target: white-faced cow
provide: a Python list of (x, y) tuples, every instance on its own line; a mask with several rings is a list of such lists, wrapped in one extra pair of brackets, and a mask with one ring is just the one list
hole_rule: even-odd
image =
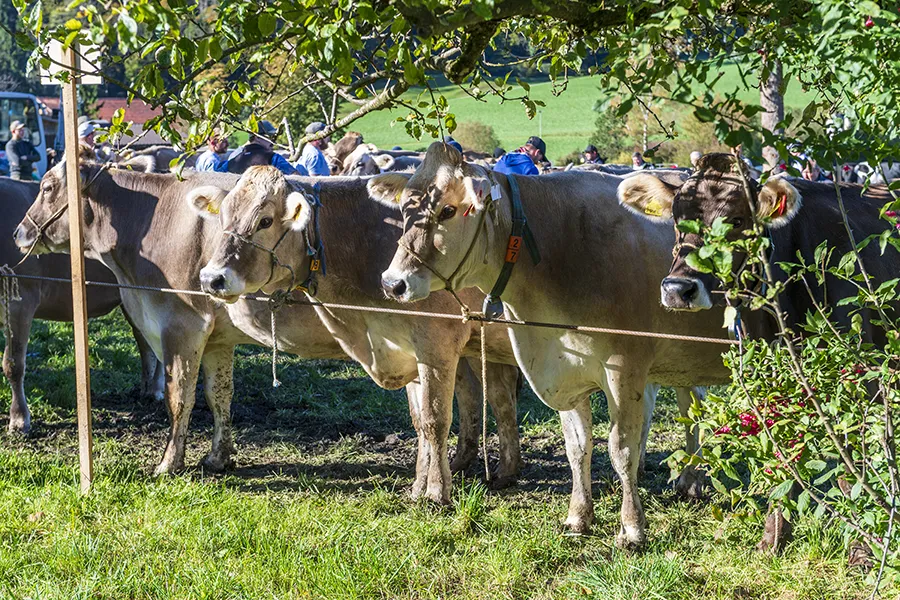
[[(68, 322), (73, 320), (71, 286), (67, 283), (18, 278), (17, 283), (19, 300), (10, 300), (9, 307), (0, 304), (0, 325), (9, 314), (8, 332), (12, 335), (4, 342), (3, 371), (10, 384), (12, 395), (8, 428), (10, 432), (27, 434), (31, 427), (31, 414), (27, 404), (24, 381), (29, 334), (34, 318)], [(22, 219), (38, 193), (38, 184), (1, 178), (0, 191), (5, 217), (0, 226), (0, 265), (13, 266), (20, 262), (22, 257), (12, 238), (14, 226)], [(162, 369), (138, 330), (133, 328), (142, 363), (141, 396), (146, 399), (162, 399)], [(67, 257), (53, 256), (41, 259), (29, 258), (14, 268), (17, 275), (65, 278), (70, 278), (70, 265)], [(88, 290), (88, 317), (104, 316), (122, 303), (116, 288), (91, 286)], [(86, 280), (113, 283), (115, 279), (111, 272), (95, 261), (85, 261)]]
[[(418, 301), (448, 285), (492, 290), (507, 261), (514, 201), (523, 209), (542, 260), (534, 265), (525, 248), (502, 296), (510, 318), (721, 338), (724, 334), (718, 325), (692, 315), (673, 315), (660, 307), (652, 291), (666, 267), (659, 265), (672, 252), (672, 229), (651, 224), (618, 207), (615, 194), (620, 178), (600, 173), (558, 173), (546, 176), (509, 178), (463, 161), (457, 150), (437, 142), (431, 146), (421, 167), (413, 175), (387, 174), (373, 178), (368, 185), (373, 196), (402, 209), (405, 231), (390, 265), (381, 277), (386, 293), (402, 301)], [(726, 381), (729, 375), (721, 360), (722, 344), (511, 326), (509, 334), (519, 366), (540, 400), (560, 412), (574, 482), (566, 525), (579, 532), (588, 530), (593, 520), (590, 469), (592, 447), (590, 393), (601, 390), (606, 392), (612, 426), (609, 441), (611, 461), (622, 482), (621, 530), (616, 541), (625, 546), (639, 546), (646, 541), (645, 520), (637, 488), (643, 413), (655, 387), (647, 382), (679, 386), (702, 385)], [(518, 194), (511, 193), (510, 185), (517, 183)]]
[[(228, 189), (238, 180), (232, 175), (191, 173), (182, 181), (173, 175), (141, 174), (87, 165), (82, 168), (86, 255), (97, 259), (110, 268), (120, 283), (188, 290), (199, 289), (200, 269), (211, 257), (211, 247), (221, 239), (222, 233), (217, 220), (199, 219), (187, 200), (198, 187), (211, 186)], [(270, 344), (269, 309), (266, 302), (243, 300), (231, 305), (203, 296), (158, 293), (122, 289), (122, 302), (165, 367), (165, 387), (171, 422), (168, 444), (156, 473), (172, 472), (183, 468), (186, 436), (195, 395), (195, 385), (202, 362), (205, 397), (214, 419), (212, 447), (201, 464), (211, 470), (221, 470), (234, 463), (230, 420), (233, 350), (238, 343)], [(66, 200), (64, 164), (48, 172), (41, 183), (41, 192), (16, 231), (16, 243), (22, 249), (34, 246), (35, 253), (68, 252), (70, 235), (64, 219), (52, 218), (63, 212)], [(278, 310), (278, 347), (306, 358), (347, 358), (345, 353), (311, 307), (290, 305)], [(480, 388), (471, 378), (462, 377), (459, 393), (466, 396), (460, 423), (469, 428), (466, 436), (461, 431), (461, 458), (473, 458), (478, 446), (472, 413), (480, 404)], [(514, 416), (515, 371), (500, 366), (500, 385), (494, 387), (495, 405), (506, 404)], [(413, 379), (395, 381), (397, 387), (406, 386), (411, 401), (429, 396), (419, 391), (419, 383)], [(434, 336), (433, 344), (441, 345), (444, 340)], [(452, 375), (448, 384), (452, 394), (454, 384)]]

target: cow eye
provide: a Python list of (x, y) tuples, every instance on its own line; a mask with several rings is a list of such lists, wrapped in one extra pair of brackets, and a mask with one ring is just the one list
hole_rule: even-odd
[(260, 221), (258, 225), (258, 230), (262, 230), (270, 228), (273, 224), (273, 219), (270, 217), (263, 217)]
[(730, 220), (730, 221), (734, 229), (740, 229), (743, 227), (744, 221), (741, 217), (735, 217)]
[(455, 215), (457, 210), (456, 207), (449, 205), (445, 205), (442, 209), (439, 216), (439, 220), (443, 221), (451, 218)]

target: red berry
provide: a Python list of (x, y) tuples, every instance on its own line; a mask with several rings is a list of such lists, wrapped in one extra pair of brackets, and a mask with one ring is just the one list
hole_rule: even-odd
[(886, 217), (895, 217), (897, 216), (897, 212), (893, 210), (889, 210), (884, 213)]
[(874, 20), (870, 17), (865, 21), (865, 26), (866, 28), (870, 28), (874, 26), (875, 24)]

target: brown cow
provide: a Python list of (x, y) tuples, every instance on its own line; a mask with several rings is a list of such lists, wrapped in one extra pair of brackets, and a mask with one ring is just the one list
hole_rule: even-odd
[[(524, 251), (502, 297), (510, 318), (723, 338), (719, 325), (694, 315), (674, 315), (662, 309), (648, 291), (654, 289), (665, 268), (659, 265), (670, 254), (673, 241), (671, 229), (646, 222), (617, 206), (615, 192), (621, 179), (606, 174), (569, 172), (535, 177), (516, 177), (524, 210), (543, 260), (536, 266)], [(616, 541), (623, 546), (641, 546), (646, 540), (646, 524), (637, 488), (643, 416), (652, 392), (648, 382), (680, 386), (725, 382), (730, 376), (721, 359), (723, 345), (531, 327), (510, 327), (509, 332), (517, 362), (538, 398), (560, 412), (574, 484), (566, 524), (576, 532), (588, 531), (593, 519), (590, 466), (593, 442), (590, 393), (605, 390), (612, 427), (608, 442), (611, 461), (622, 482), (621, 529)], [(383, 288), (392, 297), (405, 301), (418, 301), (449, 284), (457, 288), (472, 286), (488, 291), (495, 285), (509, 252), (512, 211), (508, 178), (464, 161), (457, 150), (437, 142), (430, 147), (422, 165), (413, 175), (387, 174), (370, 179), (370, 193), (383, 202), (401, 207), (406, 228), (389, 267), (382, 275)]]
[[(694, 173), (685, 181), (662, 180), (655, 174), (641, 173), (624, 180), (618, 190), (620, 202), (634, 212), (657, 222), (674, 223), (687, 219), (698, 221), (708, 228), (719, 217), (733, 226), (729, 237), (736, 239), (752, 228), (754, 218), (734, 157), (729, 154), (709, 154), (701, 158)], [(785, 281), (787, 276), (778, 265), (782, 262), (795, 263), (799, 254), (808, 263), (815, 262), (815, 250), (824, 240), (841, 256), (852, 249), (837, 202), (833, 183), (818, 183), (794, 178), (774, 177), (761, 187), (752, 179), (747, 182), (756, 198), (756, 217), (766, 223), (773, 246), (768, 260), (778, 281)], [(700, 234), (678, 232), (679, 245), (668, 273), (661, 283), (661, 304), (667, 308), (680, 311), (708, 310), (725, 302), (716, 277), (696, 271), (686, 263), (687, 255), (704, 244)], [(848, 209), (849, 223), (858, 240), (883, 231), (889, 225), (879, 218), (879, 210), (891, 197), (886, 188), (870, 188), (865, 195), (861, 186), (841, 184), (841, 193)], [(821, 287), (814, 276), (807, 279), (818, 304), (830, 308), (835, 321), (845, 327), (850, 323), (849, 307), (840, 307), (837, 301), (857, 293), (855, 285), (826, 274), (825, 285)], [(816, 311), (806, 287), (795, 281), (788, 284), (778, 299), (790, 325), (796, 332), (809, 311)], [(900, 276), (900, 255), (890, 247), (883, 257), (873, 244), (862, 251), (867, 270), (877, 283)], [(774, 340), (777, 329), (774, 319), (761, 311), (743, 315), (742, 320), (750, 337)], [(789, 531), (780, 511), (773, 511), (767, 519), (765, 536), (758, 546), (763, 550), (778, 549), (786, 536), (772, 533)], [(869, 338), (883, 343), (883, 330), (870, 326), (872, 315), (863, 310), (864, 322)], [(736, 268), (743, 262), (739, 256), (734, 262)], [(722, 301), (712, 300), (718, 291)]]
[[(24, 378), (29, 335), (33, 319), (69, 322), (73, 320), (71, 286), (67, 283), (17, 279), (20, 300), (10, 302), (8, 309), (11, 339), (7, 339), (3, 359), (3, 371), (11, 387), (12, 397), (8, 427), (9, 431), (27, 434), (31, 427), (31, 418), (24, 387)], [(0, 226), (0, 264), (14, 266), (21, 260), (21, 255), (12, 238), (13, 226), (21, 220), (37, 195), (39, 188), (38, 183), (22, 182), (0, 177), (0, 192), (6, 217)], [(140, 332), (133, 328), (141, 357), (142, 370), (141, 397), (162, 400), (162, 369)], [(39, 260), (35, 257), (29, 258), (14, 269), (17, 275), (70, 278), (70, 258), (63, 256), (49, 256)], [(118, 292), (114, 287), (88, 287), (88, 317), (104, 316), (122, 303)], [(85, 261), (86, 280), (113, 283), (116, 279), (111, 272), (95, 261)], [(6, 319), (7, 308), (0, 304), (0, 324)]]
[[(740, 176), (734, 169), (735, 161), (731, 154), (710, 154), (701, 158), (696, 171), (685, 181), (663, 181), (655, 174), (644, 172), (624, 180), (618, 191), (620, 202), (634, 212), (658, 222), (671, 223), (687, 219), (699, 221), (708, 227), (719, 216), (733, 226), (729, 236), (736, 238), (752, 227), (753, 219)], [(787, 278), (777, 265), (781, 262), (795, 262), (798, 252), (809, 262), (813, 262), (816, 247), (826, 239), (839, 257), (852, 249), (836, 200), (833, 184), (812, 182), (797, 178), (774, 177), (760, 188), (754, 180), (748, 181), (753, 193), (757, 195), (757, 217), (765, 222), (772, 240), (773, 250), (769, 260), (779, 281)], [(713, 297), (720, 289), (713, 274), (700, 273), (688, 266), (685, 258), (702, 243), (701, 234), (680, 233), (679, 248), (668, 274), (661, 282), (661, 302), (666, 308), (685, 311), (705, 310), (725, 302), (714, 302)], [(885, 230), (889, 225), (879, 218), (879, 210), (891, 197), (886, 188), (872, 188), (865, 194), (859, 185), (841, 185), (842, 196), (848, 209), (848, 218), (858, 240)], [(854, 284), (827, 276), (825, 286), (819, 287), (813, 278), (808, 281), (816, 293), (818, 302), (831, 308), (838, 322), (849, 323), (849, 307), (838, 307), (838, 300), (857, 293)], [(874, 244), (862, 251), (868, 270), (877, 282), (886, 281), (900, 275), (900, 263), (897, 252), (890, 247), (883, 257)], [(814, 309), (805, 286), (794, 283), (778, 298), (792, 325), (804, 320), (807, 312)], [(760, 312), (745, 317), (751, 336), (772, 339), (774, 323)], [(742, 263), (739, 257), (734, 262), (735, 266)]]
[[(238, 180), (233, 174), (191, 173), (181, 181), (173, 175), (141, 174), (87, 165), (82, 168), (82, 181), (88, 182), (84, 191), (86, 256), (98, 258), (112, 270), (119, 282), (187, 290), (199, 288), (199, 270), (210, 259), (210, 244), (222, 236), (218, 221), (199, 219), (185, 199), (201, 185), (229, 188)], [(213, 446), (201, 463), (210, 470), (222, 470), (234, 463), (230, 420), (233, 350), (238, 343), (271, 344), (269, 304), (246, 299), (230, 305), (202, 296), (158, 293), (122, 289), (122, 302), (165, 366), (165, 382), (171, 425), (167, 446), (156, 473), (165, 473), (183, 469), (186, 437), (195, 396), (195, 385), (202, 361), (205, 397), (214, 419)], [(16, 241), (21, 249), (35, 244), (35, 253), (68, 252), (68, 229), (62, 221), (50, 219), (66, 202), (64, 163), (46, 173), (41, 183), (41, 193), (16, 231)], [(283, 350), (308, 358), (343, 358), (347, 356), (310, 306), (284, 306), (278, 312), (278, 344)], [(480, 404), (480, 391), (470, 378), (462, 377), (458, 394), (469, 394), (461, 404), (461, 423), (469, 429), (460, 435), (459, 459), (472, 459), (478, 446), (472, 413)], [(514, 416), (515, 370), (495, 374), (502, 384), (494, 387), (495, 405), (504, 405)], [(393, 381), (395, 388), (406, 384), (411, 403), (430, 399), (413, 377)], [(39, 241), (34, 223), (46, 225)], [(388, 361), (377, 368), (398, 368)], [(513, 420), (514, 441), (517, 453), (518, 439)], [(454, 382), (452, 377), (448, 384), (452, 393)], [(439, 336), (430, 339), (440, 345)]]

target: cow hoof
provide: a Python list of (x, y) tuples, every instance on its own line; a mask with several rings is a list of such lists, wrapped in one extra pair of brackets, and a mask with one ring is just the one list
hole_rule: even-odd
[(792, 526), (790, 522), (786, 520), (780, 510), (776, 510), (769, 514), (766, 520), (764, 534), (757, 546), (758, 552), (773, 554), (779, 554), (792, 538)]
[(646, 543), (646, 536), (644, 530), (627, 528), (623, 527), (616, 537), (616, 546), (620, 549), (627, 552), (634, 552), (639, 551), (645, 547)]
[(444, 494), (443, 490), (438, 490), (430, 489), (424, 494), (424, 498), (430, 502), (436, 505), (443, 506), (449, 505), (451, 502), (449, 497), (449, 493)]
[(228, 470), (234, 469), (235, 465), (235, 461), (231, 455), (227, 455), (224, 457), (208, 454), (200, 463), (200, 467), (206, 471), (214, 473), (222, 473)]
[(859, 540), (855, 540), (850, 543), (848, 561), (848, 567), (853, 568), (858, 568), (866, 572), (874, 568), (875, 563), (874, 558), (874, 554), (868, 544)]
[(690, 466), (681, 473), (674, 486), (677, 494), (683, 498), (693, 500), (701, 500), (704, 496), (704, 476)]
[(158, 403), (163, 401), (165, 397), (164, 392), (158, 391), (145, 391), (140, 394), (140, 400), (144, 403), (149, 404)]
[(464, 453), (457, 453), (450, 465), (451, 473), (455, 475), (468, 469), (473, 463), (477, 457), (477, 453), (471, 453), (468, 452)]
[(505, 489), (516, 485), (518, 479), (517, 475), (502, 475), (492, 476), (492, 477), (488, 483), (488, 489), (495, 491)]
[(592, 519), (582, 516), (575, 517), (570, 515), (565, 522), (565, 528), (571, 533), (579, 535), (589, 535), (591, 532), (591, 527)]
[(182, 460), (181, 462), (163, 462), (156, 467), (154, 471), (154, 476), (159, 477), (173, 475), (184, 469), (184, 464)]
[(30, 417), (11, 417), (8, 426), (8, 432), (13, 435), (28, 436), (31, 432), (31, 421)]

